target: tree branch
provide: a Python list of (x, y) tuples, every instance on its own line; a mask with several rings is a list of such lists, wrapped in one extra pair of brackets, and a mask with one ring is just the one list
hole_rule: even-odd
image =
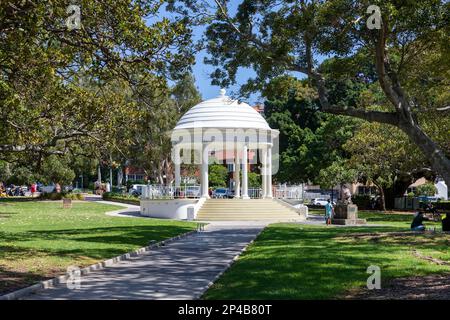
[(343, 115), (348, 116), (355, 117), (371, 122), (375, 122), (388, 124), (398, 126), (399, 122), (399, 117), (397, 113), (393, 112), (383, 112), (377, 111), (363, 110), (352, 108), (342, 108), (334, 106), (329, 106), (329, 107), (321, 109), (325, 112), (337, 115)]

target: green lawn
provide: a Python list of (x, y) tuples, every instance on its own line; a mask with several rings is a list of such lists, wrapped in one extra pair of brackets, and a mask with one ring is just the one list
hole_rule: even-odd
[[(368, 223), (373, 224), (382, 225), (395, 226), (401, 228), (407, 228), (411, 223), (413, 219), (413, 213), (409, 214), (389, 214), (378, 211), (363, 211), (358, 211), (358, 217), (361, 218), (366, 219)], [(441, 230), (441, 223), (439, 222), (426, 221), (424, 225)], [(311, 215), (324, 215), (324, 211), (315, 209), (316, 210), (310, 210), (309, 213)]]
[(66, 268), (71, 265), (84, 266), (130, 251), (148, 244), (150, 240), (159, 241), (194, 229), (195, 225), (190, 223), (165, 220), (132, 218), (123, 218), (107, 216), (105, 212), (121, 208), (116, 206), (85, 202), (73, 202), (73, 209), (62, 209), (62, 202), (45, 202), (31, 201), (21, 202), (0, 200), (0, 294), (65, 272)]
[(450, 236), (440, 233), (429, 233), (417, 235), (402, 231), (409, 231), (411, 216), (376, 214), (370, 216), (362, 215), (372, 223), (383, 224), (379, 227), (333, 227), (291, 224), (274, 224), (265, 229), (257, 239), (238, 260), (204, 295), (204, 299), (329, 299), (342, 298), (346, 293), (365, 289), (368, 275), (366, 271), (368, 266), (375, 265), (380, 266), (383, 286), (391, 279), (408, 276), (450, 272), (450, 267), (436, 264), (418, 258), (412, 253), (415, 248), (420, 254), (450, 262), (450, 254), (449, 250)]

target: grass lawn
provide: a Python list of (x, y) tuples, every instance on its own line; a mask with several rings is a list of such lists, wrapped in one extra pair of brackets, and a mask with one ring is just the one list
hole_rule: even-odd
[(159, 241), (194, 229), (195, 225), (191, 223), (165, 220), (133, 218), (123, 218), (107, 216), (105, 212), (121, 208), (116, 206), (87, 202), (73, 202), (73, 209), (62, 209), (62, 201), (48, 202), (29, 201), (23, 202), (0, 200), (0, 293), (5, 293), (12, 290), (29, 285), (39, 280), (50, 278), (65, 272), (68, 266), (74, 265), (83, 267), (101, 261), (146, 245), (152, 240)]
[(428, 233), (416, 235), (408, 232), (412, 216), (362, 213), (362, 217), (367, 218), (370, 222), (383, 225), (379, 227), (333, 227), (293, 224), (274, 224), (265, 229), (256, 240), (238, 260), (206, 293), (203, 298), (208, 299), (330, 299), (341, 298), (350, 292), (364, 290), (368, 276), (366, 272), (368, 266), (377, 264), (381, 269), (382, 288), (394, 278), (435, 274), (444, 274), (450, 272), (450, 266), (432, 263), (414, 254), (414, 250), (422, 255), (439, 259), (447, 262), (450, 261), (450, 235), (439, 233)]

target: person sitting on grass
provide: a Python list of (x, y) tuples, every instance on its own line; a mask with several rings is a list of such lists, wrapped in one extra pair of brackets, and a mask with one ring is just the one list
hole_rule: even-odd
[(427, 221), (430, 220), (426, 217), (424, 215), (422, 209), (414, 214), (414, 218), (411, 224), (411, 230), (414, 231), (425, 231), (425, 226), (423, 225), (423, 221)]
[(333, 207), (329, 198), (327, 201), (327, 204), (325, 206), (325, 221), (327, 225), (329, 225), (331, 224), (331, 220), (333, 212)]
[(446, 232), (449, 231), (450, 231), (450, 220), (449, 213), (446, 213), (444, 218), (442, 220), (442, 231)]

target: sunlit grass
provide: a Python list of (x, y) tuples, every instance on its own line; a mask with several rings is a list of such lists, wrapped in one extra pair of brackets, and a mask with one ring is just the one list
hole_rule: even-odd
[(122, 218), (105, 215), (105, 212), (123, 208), (116, 206), (85, 202), (74, 202), (72, 209), (62, 209), (62, 202), (10, 202), (0, 201), (0, 292), (27, 285), (38, 280), (61, 274), (69, 265), (85, 266), (132, 250), (147, 245), (150, 240), (159, 241), (194, 229), (194, 224), (176, 221), (141, 218)]
[[(450, 272), (450, 266), (433, 264), (414, 255), (412, 250), (448, 261), (450, 257), (448, 250), (450, 235), (441, 233), (431, 234), (413, 234), (409, 232), (409, 220), (398, 221), (395, 216), (392, 226), (370, 227), (332, 227), (290, 224), (275, 224), (268, 227), (225, 274), (207, 292), (203, 298), (210, 299), (333, 299), (341, 297), (349, 290), (365, 287), (368, 275), (366, 271), (371, 264), (381, 267), (383, 283), (393, 278)], [(382, 221), (372, 220), (377, 223)]]

